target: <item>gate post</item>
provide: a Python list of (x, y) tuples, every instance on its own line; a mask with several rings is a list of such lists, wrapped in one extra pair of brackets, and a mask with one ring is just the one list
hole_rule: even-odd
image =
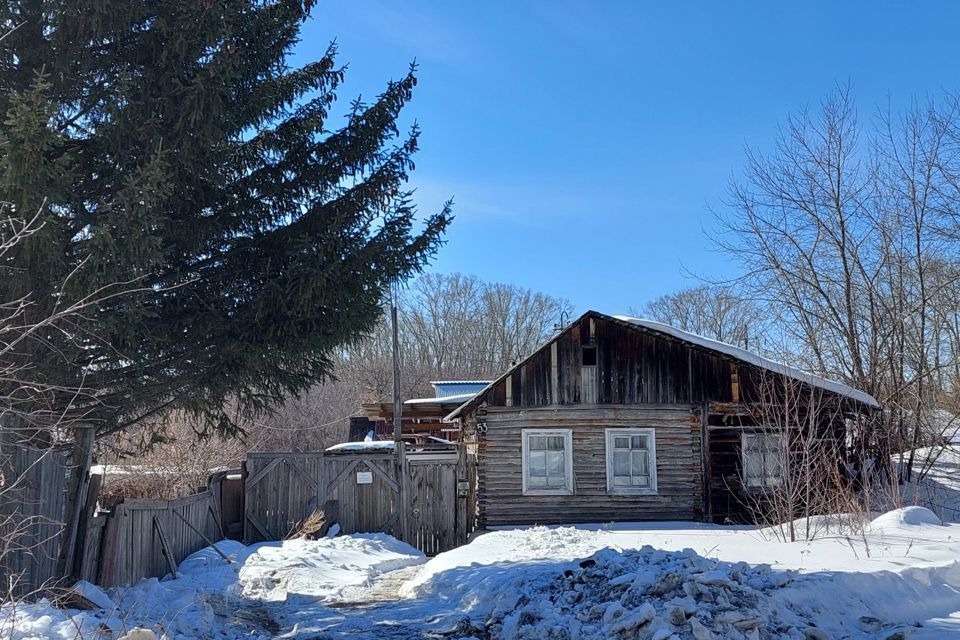
[(409, 470), (405, 454), (405, 444), (401, 439), (395, 442), (395, 450), (396, 460), (398, 493), (397, 502), (399, 517), (399, 522), (400, 534), (398, 538), (409, 544), (412, 544), (409, 539), (408, 516)]

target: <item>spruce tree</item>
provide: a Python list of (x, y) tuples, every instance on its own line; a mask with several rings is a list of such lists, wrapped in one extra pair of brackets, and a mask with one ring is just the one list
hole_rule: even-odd
[(37, 395), (8, 387), (0, 392), (33, 403), (41, 396), (52, 410), (94, 421), (105, 434), (174, 408), (199, 416), (205, 428), (233, 430), (232, 411), (259, 412), (331, 375), (331, 355), (373, 330), (390, 283), (420, 271), (437, 249), (450, 218), (449, 207), (418, 221), (406, 184), (419, 131), (399, 131), (398, 118), (417, 82), (412, 68), (371, 103), (356, 101), (336, 112), (336, 92), (345, 75), (332, 45), (320, 59), (295, 69), (287, 61), (314, 3), (309, 0), (10, 0), (0, 10), (0, 198), (3, 216), (21, 224), (39, 211), (43, 227), (18, 245), (0, 266), (0, 300), (28, 299), (23, 321), (29, 324), (76, 300), (100, 299), (81, 314), (4, 356), (18, 358)]

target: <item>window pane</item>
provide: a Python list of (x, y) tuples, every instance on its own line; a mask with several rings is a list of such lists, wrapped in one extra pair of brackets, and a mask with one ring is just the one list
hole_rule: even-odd
[(561, 451), (564, 449), (564, 436), (548, 436), (548, 449), (556, 451), (558, 450)]
[(649, 476), (634, 476), (632, 480), (633, 486), (644, 487), (649, 486)]
[(531, 450), (545, 450), (547, 447), (547, 440), (546, 436), (530, 436), (529, 439), (529, 445), (528, 445)]
[(547, 485), (547, 478), (544, 476), (535, 476), (531, 475), (528, 479), (528, 487), (535, 488), (545, 488)]
[(627, 451), (615, 450), (612, 455), (613, 461), (613, 470), (615, 476), (625, 476), (629, 477), (631, 475), (630, 464), (630, 453)]
[(634, 449), (647, 449), (647, 437), (642, 435), (635, 435), (631, 437), (631, 447)]
[(532, 451), (529, 455), (529, 467), (528, 474), (531, 478), (534, 476), (540, 476), (542, 477), (547, 475), (546, 462), (546, 453), (542, 451)]
[(618, 449), (629, 449), (630, 445), (630, 438), (626, 436), (616, 436), (614, 439), (614, 447)]
[(551, 451), (547, 453), (547, 473), (552, 476), (554, 475), (558, 475), (562, 476), (564, 474), (565, 462), (565, 456), (563, 451)]
[(764, 460), (764, 470), (766, 475), (770, 475), (772, 476), (779, 475), (780, 471), (780, 462), (779, 457), (776, 453), (770, 452), (765, 455)]
[(644, 476), (648, 475), (647, 455), (645, 451), (634, 451), (632, 454), (632, 474), (635, 476)]
[(744, 459), (744, 471), (748, 479), (753, 479), (761, 475), (763, 467), (762, 459), (758, 453), (749, 450), (745, 452)]

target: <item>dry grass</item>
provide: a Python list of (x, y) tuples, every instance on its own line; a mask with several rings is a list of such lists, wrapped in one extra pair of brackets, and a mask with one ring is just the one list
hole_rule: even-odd
[(322, 510), (316, 509), (305, 519), (297, 523), (284, 539), (288, 540), (300, 538), (305, 539), (311, 538), (322, 529), (325, 523), (325, 515)]

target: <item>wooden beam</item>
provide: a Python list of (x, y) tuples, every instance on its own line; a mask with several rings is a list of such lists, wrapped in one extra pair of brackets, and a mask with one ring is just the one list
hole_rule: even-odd
[(555, 405), (559, 404), (559, 375), (558, 352), (558, 344), (555, 340), (551, 345), (551, 404)]
[(245, 489), (248, 490), (256, 484), (280, 463), (282, 459), (280, 456), (272, 459), (266, 466), (245, 482)]
[(178, 578), (177, 569), (177, 564), (166, 538), (159, 520), (155, 515), (152, 520), (155, 531), (160, 540), (162, 553), (166, 560), (170, 569), (171, 573), (174, 578)]

